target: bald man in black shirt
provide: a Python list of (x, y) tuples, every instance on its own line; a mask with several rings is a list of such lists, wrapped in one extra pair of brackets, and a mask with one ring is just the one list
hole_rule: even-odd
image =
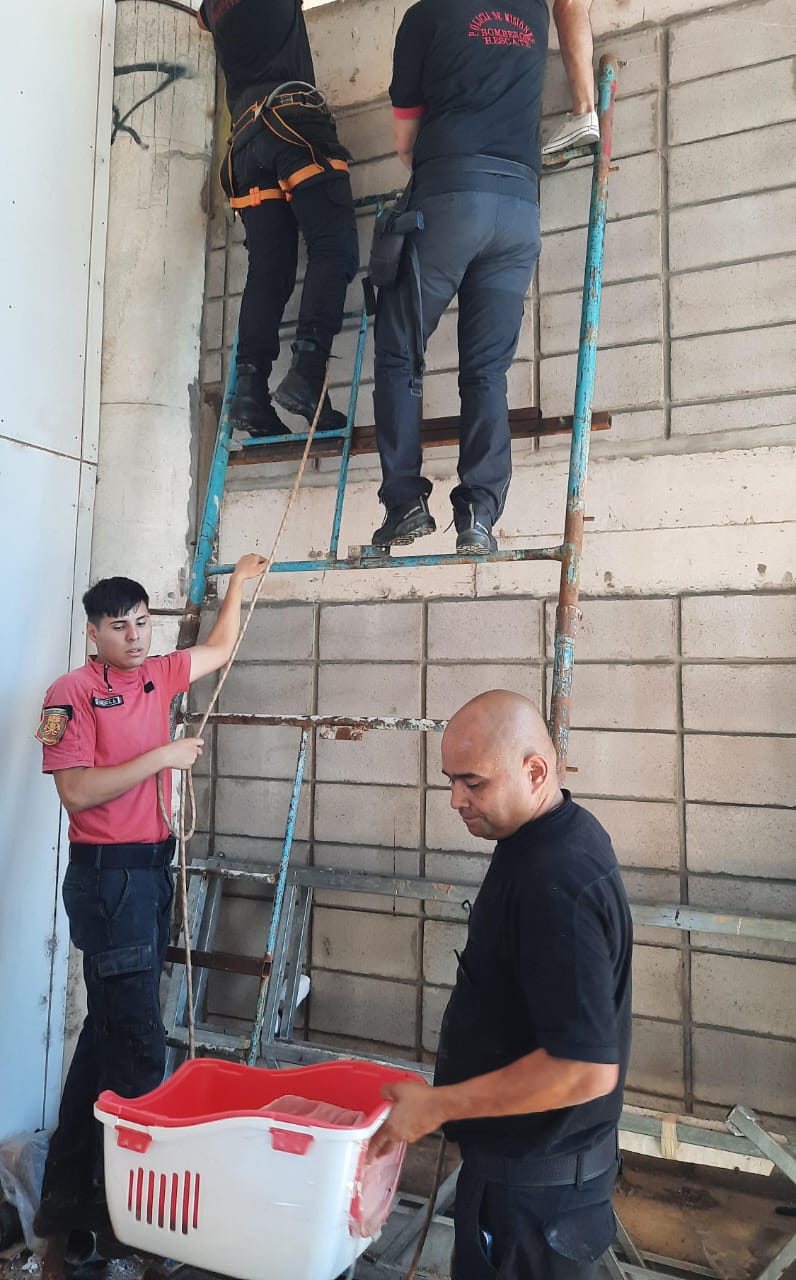
[(632, 922), (610, 838), (595, 818), (558, 787), (555, 750), (539, 713), (526, 699), (506, 691), (491, 691), (469, 702), (450, 720), (442, 740), (442, 767), (451, 784), (451, 803), (472, 835), (498, 842), (470, 916), (468, 937), (442, 1024), (434, 1087), (419, 1082), (389, 1086), (385, 1093), (395, 1104), (371, 1143), (373, 1157), (402, 1141), (414, 1141), (442, 1125), (447, 1136), (460, 1144), (463, 1162), (455, 1202), (455, 1280), (482, 1280), (498, 1271), (503, 1280), (594, 1280), (598, 1260), (615, 1236), (610, 1198), (618, 1167), (617, 1131), (630, 1048)]

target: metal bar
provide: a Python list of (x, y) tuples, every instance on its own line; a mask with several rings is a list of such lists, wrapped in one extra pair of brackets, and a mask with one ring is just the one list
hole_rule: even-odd
[[(242, 725), (284, 727), (292, 728), (330, 730), (344, 738), (359, 740), (353, 735), (371, 730), (391, 730), (417, 732), (442, 732), (448, 721), (422, 718), (364, 716), (360, 717), (307, 715), (213, 712), (208, 718), (208, 723), (218, 723)], [(184, 723), (198, 722), (202, 717), (202, 712), (187, 712), (180, 717)]]
[(259, 1034), (253, 1039), (249, 1065), (255, 1065), (258, 1056), (264, 1057), (269, 1068), (277, 1065), (272, 1053), (272, 1047), (275, 1041), (279, 1007), (289, 951), (289, 945), (298, 893), (297, 886), (292, 881), (286, 886), (283, 909), (280, 917), (274, 949), (271, 976), (267, 989), (262, 1022)]
[(758, 1276), (756, 1280), (779, 1280), (786, 1270), (796, 1259), (796, 1234), (791, 1239), (775, 1256)]
[[(268, 445), (288, 442), (293, 443), (305, 443), (309, 436), (309, 431), (305, 432), (286, 432), (282, 435), (268, 436)], [(339, 439), (344, 441), (346, 437), (346, 427), (337, 429), (331, 429), (314, 433), (313, 440)], [(266, 447), (262, 438), (258, 437), (252, 437), (245, 440), (236, 441), (233, 447), (235, 451), (252, 448), (262, 448)]]
[[(391, 556), (369, 546), (358, 546), (349, 549), (349, 559), (344, 559), (328, 557), (314, 560), (276, 562), (271, 565), (270, 572), (327, 572), (331, 570), (354, 570), (370, 568), (409, 568), (430, 566), (532, 561), (537, 560), (560, 561), (562, 557), (562, 550), (560, 546), (503, 550), (484, 555), (437, 554)], [(207, 568), (208, 575), (222, 575), (231, 573), (235, 566), (228, 563)]]
[(743, 1106), (737, 1105), (728, 1115), (726, 1123), (731, 1130), (747, 1138), (762, 1154), (773, 1162), (792, 1182), (796, 1184), (796, 1159), (787, 1148), (780, 1145), (759, 1123), (753, 1113)]
[[(202, 1027), (197, 1027), (195, 1033), (195, 1045), (197, 1050), (204, 1050), (211, 1054), (225, 1054), (231, 1056), (240, 1056), (249, 1050), (251, 1042), (249, 1036), (235, 1035), (224, 1032), (218, 1032)], [(167, 1044), (173, 1047), (184, 1050), (188, 1048), (188, 1029), (184, 1027), (179, 1027), (166, 1034)]]
[(186, 648), (195, 644), (199, 630), (202, 604), (204, 599), (208, 568), (217, 536), (231, 441), (231, 427), (229, 419), (230, 404), (237, 391), (237, 332), (232, 348), (214, 449), (206, 490), (195, 551), (186, 606), (179, 627), (177, 648)]
[[(198, 949), (212, 949), (219, 920), (224, 883), (216, 878), (202, 877), (201, 882), (206, 887), (197, 924), (193, 922), (191, 932)], [(172, 1032), (185, 1025), (187, 1006), (187, 982), (186, 971), (182, 968), (179, 979), (176, 1016), (171, 1022)], [(208, 979), (208, 971), (200, 968), (194, 976), (193, 989), (193, 1009), (195, 1022), (199, 1021), (199, 1013), (203, 1006), (206, 994)], [(166, 1075), (173, 1073), (179, 1063), (179, 1053), (173, 1045), (167, 1050)]]
[(297, 913), (297, 922), (294, 935), (291, 939), (292, 960), (280, 1023), (279, 1037), (288, 1040), (292, 1039), (298, 1000), (298, 992), (302, 971), (302, 961), (305, 941), (309, 924), (312, 899), (312, 889), (303, 884), (299, 890)]
[(742, 937), (751, 937), (790, 942), (796, 942), (796, 921), (784, 918), (733, 915), (702, 911), (683, 904), (672, 906), (662, 906), (647, 904), (633, 904), (632, 909), (634, 924), (657, 927), (674, 928), (684, 931), (704, 932)]
[[(275, 889), (274, 900), (266, 947), (266, 959), (272, 960), (278, 930), (288, 868), (294, 833), (300, 792), (306, 760), (308, 737), (308, 731), (303, 729), (301, 736), (281, 858)], [(262, 981), (259, 989), (248, 1064), (253, 1067), (256, 1062), (266, 1009), (266, 1004), (273, 974), (269, 973)]]
[(606, 1272), (610, 1280), (624, 1280), (624, 1273), (621, 1266), (616, 1257), (613, 1248), (609, 1248), (600, 1260), (602, 1270)]
[(644, 1269), (645, 1263), (628, 1232), (625, 1228), (618, 1214), (615, 1211), (616, 1233), (616, 1237), (621, 1249), (628, 1261)]
[(365, 345), (368, 329), (368, 318), (366, 310), (363, 305), (357, 342), (342, 455), (341, 456), (336, 499), (328, 557), (337, 559), (337, 555), (346, 485), (352, 446), (355, 415), (361, 379)]
[(595, 378), (606, 217), (612, 140), (613, 112), (616, 90), (617, 58), (613, 55), (605, 55), (600, 59), (598, 85), (598, 112), (600, 119), (600, 141), (593, 171), (577, 369), (559, 596), (556, 615), (550, 720), (550, 732), (556, 749), (559, 779), (565, 781), (569, 733), (575, 639), (579, 614), (579, 597), (592, 404)]

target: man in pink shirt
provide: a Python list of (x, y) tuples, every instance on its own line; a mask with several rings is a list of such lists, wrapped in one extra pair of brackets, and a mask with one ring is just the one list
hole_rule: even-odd
[(61, 802), (69, 814), (70, 856), (62, 890), (73, 944), (82, 952), (88, 1011), (62, 1093), (58, 1126), (51, 1140), (34, 1230), (40, 1237), (107, 1225), (99, 1134), (92, 1107), (102, 1089), (111, 1089), (125, 1097), (139, 1096), (161, 1083), (165, 1060), (165, 1032), (160, 1015), (159, 984), (168, 940), (173, 889), (172, 859), (175, 843), (160, 810), (157, 783), (160, 776), (166, 812), (170, 811), (172, 769), (189, 769), (203, 750), (202, 739), (191, 737), (169, 741), (169, 712), (172, 699), (196, 680), (222, 667), (228, 661), (239, 632), (243, 583), (262, 574), (267, 562), (254, 553), (238, 560), (216, 622), (205, 643), (160, 657), (148, 657), (153, 631), (146, 590), (132, 579), (116, 577), (99, 581), (83, 596), (89, 639), (98, 651), (84, 666), (57, 679), (46, 693), (37, 736), (43, 745), (43, 772), (52, 774)]

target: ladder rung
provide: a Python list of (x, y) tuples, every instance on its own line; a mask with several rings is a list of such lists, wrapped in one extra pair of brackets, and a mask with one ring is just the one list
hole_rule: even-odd
[[(195, 1031), (195, 1045), (198, 1050), (205, 1050), (213, 1053), (232, 1054), (241, 1054), (248, 1051), (251, 1042), (249, 1037), (231, 1035), (227, 1033), (217, 1032), (197, 1027)], [(168, 1045), (178, 1048), (188, 1048), (188, 1027), (174, 1027), (167, 1033), (166, 1040)]]
[[(217, 951), (211, 952), (199, 950), (192, 950), (191, 959), (193, 967), (260, 978), (267, 976), (270, 971), (270, 962), (266, 958)], [(181, 946), (168, 946), (166, 960), (174, 963), (185, 964), (185, 953)]]
[[(266, 462), (294, 461), (302, 456), (308, 433), (301, 432), (288, 439), (281, 437), (246, 446), (230, 455), (229, 466), (238, 466)], [(543, 417), (537, 406), (509, 410), (509, 419), (512, 439), (532, 439), (572, 433), (573, 416)], [(457, 445), (459, 440), (459, 415), (426, 420), (421, 426), (421, 443), (423, 448), (451, 446)], [(377, 452), (375, 425), (354, 427), (351, 451), (352, 455), (373, 454)], [(310, 456), (338, 456), (342, 452), (343, 438), (332, 433), (324, 433), (320, 439), (316, 436), (310, 451)], [(611, 425), (611, 413), (604, 411), (592, 413), (592, 431), (609, 429)]]

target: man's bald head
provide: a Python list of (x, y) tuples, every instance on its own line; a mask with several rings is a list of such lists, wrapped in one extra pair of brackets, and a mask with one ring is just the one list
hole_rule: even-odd
[(452, 782), (451, 804), (461, 815), (471, 834), (491, 839), (504, 837), (561, 801), (556, 774), (556, 754), (544, 721), (537, 708), (527, 699), (511, 691), (493, 690), (478, 696), (463, 706), (449, 721), (443, 736), (442, 755), (443, 769)]

